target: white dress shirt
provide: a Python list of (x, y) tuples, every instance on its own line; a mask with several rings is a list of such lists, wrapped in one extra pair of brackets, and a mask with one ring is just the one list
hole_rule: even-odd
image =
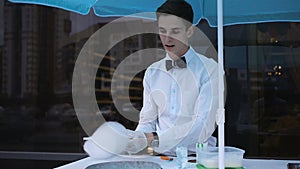
[(215, 129), (216, 123), (215, 124), (218, 104), (218, 69), (217, 64), (215, 61), (195, 52), (191, 46), (188, 51), (183, 56), (186, 58), (187, 68), (181, 68), (175, 67), (168, 71), (166, 69), (165, 64), (166, 60), (172, 60), (167, 53), (166, 57), (154, 63), (150, 66), (146, 70), (143, 82), (144, 87), (143, 100), (143, 106), (141, 110), (139, 123), (136, 129), (137, 131), (141, 131), (146, 133), (157, 132), (159, 139), (159, 147), (154, 149), (157, 152), (170, 154), (174, 154), (177, 146), (186, 146), (189, 151), (195, 151), (196, 143), (203, 143), (207, 141)]

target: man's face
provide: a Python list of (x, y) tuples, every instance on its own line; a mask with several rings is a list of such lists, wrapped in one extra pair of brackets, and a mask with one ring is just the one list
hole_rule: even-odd
[(187, 28), (182, 19), (176, 16), (172, 15), (160, 15), (158, 19), (158, 26), (160, 38), (165, 49), (168, 53), (172, 59), (177, 59), (183, 55), (187, 51), (189, 47), (188, 42), (188, 38), (192, 36), (193, 30), (192, 26), (189, 28)]

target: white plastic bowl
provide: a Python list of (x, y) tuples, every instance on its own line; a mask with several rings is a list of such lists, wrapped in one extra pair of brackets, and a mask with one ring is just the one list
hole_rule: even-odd
[[(202, 165), (207, 168), (218, 168), (218, 147), (206, 147), (204, 148), (197, 148), (197, 163)], [(224, 151), (225, 151), (224, 158), (225, 167), (231, 167), (233, 168), (242, 167), (242, 162), (245, 151), (241, 149), (233, 147), (225, 146)]]

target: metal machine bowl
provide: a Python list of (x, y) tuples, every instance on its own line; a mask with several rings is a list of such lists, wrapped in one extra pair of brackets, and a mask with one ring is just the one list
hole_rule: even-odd
[(119, 161), (115, 162), (107, 162), (95, 164), (89, 166), (85, 169), (162, 169), (162, 167), (158, 164), (153, 162), (141, 161)]

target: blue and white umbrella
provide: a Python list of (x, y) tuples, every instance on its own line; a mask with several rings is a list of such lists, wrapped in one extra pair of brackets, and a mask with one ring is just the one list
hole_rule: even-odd
[[(223, 78), (224, 74), (223, 61), (223, 26), (241, 24), (271, 22), (300, 22), (300, 0), (223, 0), (198, 0), (186, 0), (192, 5), (195, 15), (193, 23), (196, 24), (202, 19), (206, 19), (211, 27), (218, 27), (218, 55), (219, 77), (219, 96), (223, 96), (219, 100), (219, 105), (217, 121), (218, 125), (219, 151), (219, 168), (224, 168), (224, 99), (224, 87)], [(92, 9), (96, 15), (104, 17), (111, 16), (122, 16), (133, 15), (137, 13), (148, 12), (155, 12), (158, 6), (159, 6), (166, 0), (87, 0), (8, 0), (11, 2), (43, 5), (60, 8), (85, 15), (88, 14)]]

